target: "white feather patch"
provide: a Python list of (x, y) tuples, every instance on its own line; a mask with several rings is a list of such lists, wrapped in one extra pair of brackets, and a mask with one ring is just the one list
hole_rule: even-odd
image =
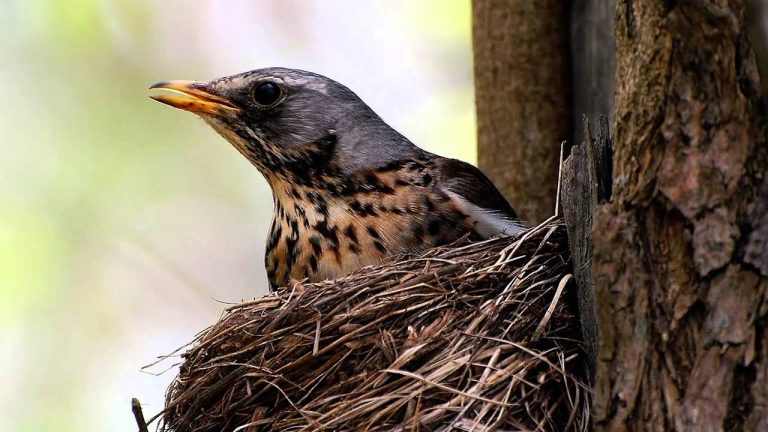
[(485, 209), (471, 203), (461, 196), (450, 191), (445, 191), (457, 208), (464, 213), (470, 216), (475, 222), (475, 231), (481, 236), (486, 239), (501, 234), (513, 236), (527, 229), (522, 225), (520, 221), (511, 220), (491, 210)]

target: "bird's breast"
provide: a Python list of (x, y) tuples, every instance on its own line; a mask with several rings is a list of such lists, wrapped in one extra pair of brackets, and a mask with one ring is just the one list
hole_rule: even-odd
[(451, 242), (472, 231), (472, 222), (468, 216), (453, 205), (450, 198), (434, 187), (432, 176), (422, 170), (398, 171), (373, 173), (351, 179), (327, 178), (308, 186), (301, 186), (291, 183), (273, 185), (274, 201), (274, 217), (266, 251), (266, 265), (271, 284), (282, 287), (291, 279), (316, 281), (339, 277), (366, 266), (380, 263), (397, 255), (418, 252), (430, 247)]

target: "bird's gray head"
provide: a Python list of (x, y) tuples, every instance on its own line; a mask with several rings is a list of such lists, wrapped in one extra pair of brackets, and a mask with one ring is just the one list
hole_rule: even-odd
[(151, 88), (170, 90), (178, 94), (151, 96), (156, 100), (174, 107), (196, 113), (232, 144), (270, 179), (291, 169), (306, 169), (306, 164), (336, 164), (345, 174), (384, 165), (394, 160), (407, 158), (417, 150), (408, 140), (388, 126), (353, 92), (339, 83), (320, 75), (304, 71), (281, 68), (268, 68), (251, 71), (206, 82), (182, 81), (168, 81), (155, 84)]

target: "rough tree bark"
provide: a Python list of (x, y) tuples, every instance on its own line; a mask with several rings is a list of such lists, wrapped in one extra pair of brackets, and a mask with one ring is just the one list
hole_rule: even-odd
[(535, 2), (499, 0), (472, 0), (475, 83), (478, 126), (478, 144), (479, 164), (510, 201), (523, 220), (533, 223), (540, 221), (553, 214), (560, 142), (570, 136), (570, 123), (566, 1), (548, 0)]
[(692, 0), (675, 2), (655, 0), (619, 0), (617, 16), (617, 91), (614, 136), (614, 187), (612, 203), (599, 208), (593, 232), (594, 270), (600, 338), (593, 417), (598, 430), (768, 430), (768, 167), (766, 104), (761, 95), (754, 57), (745, 33), (745, 1)]
[(586, 353), (588, 375), (591, 383), (595, 367), (598, 345), (594, 279), (592, 272), (592, 254), (591, 235), (593, 228), (594, 216), (599, 205), (608, 201), (611, 197), (612, 175), (612, 151), (607, 116), (601, 116), (597, 124), (597, 132), (594, 136), (589, 120), (585, 117), (581, 125), (585, 132), (584, 141), (579, 145), (574, 145), (562, 168), (561, 204), (563, 217), (568, 231), (569, 243), (573, 265), (573, 274), (578, 287), (577, 298), (583, 346)]

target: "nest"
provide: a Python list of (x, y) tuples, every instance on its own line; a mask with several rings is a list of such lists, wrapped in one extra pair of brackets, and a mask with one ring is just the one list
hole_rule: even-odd
[(366, 268), (340, 280), (309, 284), (296, 283), (274, 294), (229, 308), (219, 321), (199, 335), (184, 356), (179, 375), (169, 388), (165, 410), (158, 415), (162, 431), (186, 432), (191, 431), (388, 430), (453, 430), (480, 431), (527, 430), (585, 430), (588, 426), (588, 392), (584, 377), (584, 365), (565, 227), (551, 220), (515, 239), (501, 238), (431, 250), (420, 256), (382, 266)]

